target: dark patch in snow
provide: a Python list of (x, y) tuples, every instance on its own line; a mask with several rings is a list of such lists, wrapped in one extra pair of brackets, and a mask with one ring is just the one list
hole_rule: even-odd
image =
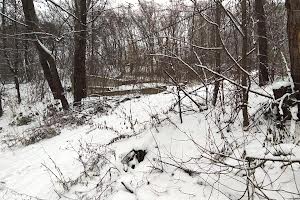
[(147, 151), (145, 150), (137, 150), (133, 149), (123, 158), (121, 162), (124, 166), (124, 171), (127, 172), (129, 167), (130, 168), (135, 169), (136, 165), (144, 160), (145, 156), (147, 153)]

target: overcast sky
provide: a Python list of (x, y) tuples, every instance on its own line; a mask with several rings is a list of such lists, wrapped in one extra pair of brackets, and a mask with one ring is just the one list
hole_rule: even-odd
[[(134, 5), (138, 5), (138, 0), (108, 0), (109, 3), (111, 7), (117, 7), (123, 4), (125, 5), (129, 3)], [(43, 11), (47, 10), (46, 7), (46, 0), (36, 0), (34, 1), (38, 12), (40, 11), (44, 12)], [(149, 2), (153, 1), (164, 6), (168, 5), (173, 0), (143, 0), (141, 1), (145, 1)], [(223, 4), (226, 8), (228, 2), (232, 2), (236, 0), (223, 0)], [(62, 1), (63, 2), (67, 0), (52, 0), (60, 5)], [(182, 0), (180, 1), (184, 1), (189, 4), (190, 2), (191, 4), (191, 0)], [(68, 0), (70, 1), (72, 0)]]
[[(130, 3), (131, 4), (137, 5), (138, 4), (138, 0), (108, 0), (109, 4), (113, 7), (116, 7), (122, 4), (126, 5), (126, 4)], [(41, 9), (43, 10), (45, 8), (46, 0), (35, 0), (34, 2), (37, 9)], [(170, 3), (171, 0), (142, 0), (148, 2), (153, 1), (157, 3), (166, 5)], [(55, 2), (59, 4), (62, 4), (60, 3), (65, 1), (66, 0), (52, 0)], [(189, 1), (191, 0), (187, 0)]]
[[(133, 4), (138, 4), (138, 0), (112, 0), (112, 2), (113, 2), (117, 5), (130, 3)], [(165, 4), (170, 2), (170, 0), (152, 0), (155, 2), (161, 4)], [(151, 0), (145, 0), (148, 1), (153, 1)]]

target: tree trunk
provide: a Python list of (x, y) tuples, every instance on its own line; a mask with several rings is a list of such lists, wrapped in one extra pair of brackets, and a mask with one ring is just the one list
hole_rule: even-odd
[[(91, 45), (90, 43), (91, 47), (91, 59), (90, 57), (91, 62), (88, 70), (88, 74), (95, 74), (97, 73), (95, 69), (97, 65), (96, 63), (95, 46), (96, 37), (96, 33), (94, 29), (95, 29), (95, 20), (93, 20), (91, 24)], [(92, 5), (91, 18), (94, 19), (95, 15), (94, 9), (94, 5), (93, 7)]]
[(2, 101), (2, 93), (0, 90), (0, 117), (4, 116), (3, 115)]
[(87, 96), (86, 75), (86, 65), (85, 67), (86, 60), (86, 56), (87, 34), (87, 4), (86, 0), (75, 0), (75, 13), (78, 19), (76, 20), (75, 21), (75, 32), (74, 36), (75, 44), (74, 56), (73, 65), (74, 70), (73, 74), (74, 88), (74, 104), (80, 103), (82, 99), (86, 97)]
[[(69, 110), (69, 105), (64, 95), (63, 87), (62, 86), (57, 70), (56, 66), (55, 59), (49, 50), (44, 46), (36, 35), (35, 35), (34, 39), (36, 40), (34, 42), (38, 51), (39, 57), (40, 62), (46, 79), (50, 88), (55, 99), (60, 99), (62, 104), (63, 109), (67, 110), (68, 108)], [(34, 32), (41, 32), (41, 31), (38, 24), (39, 24), (35, 9), (33, 2), (33, 0), (22, 0), (23, 10), (28, 30)]]
[[(20, 86), (18, 74), (19, 68), (18, 66), (19, 62), (19, 43), (18, 39), (15, 39), (15, 47), (16, 51), (15, 56), (14, 68), (13, 70), (14, 74), (14, 78), (15, 86), (17, 93), (18, 104), (22, 103), (21, 102), (20, 87)], [(17, 35), (18, 31), (17, 18), (17, 14), (15, 14), (15, 21), (14, 23), (15, 29), (14, 31)], [(17, 0), (15, 0), (14, 5), (15, 13), (17, 13)]]
[[(247, 42), (248, 42), (247, 23), (247, 0), (242, 0), (241, 4), (242, 8), (242, 27), (244, 35), (243, 37), (242, 52), (242, 66), (247, 72), (247, 50), (248, 46)], [(248, 91), (247, 89), (243, 89), (242, 91), (243, 99), (242, 111), (243, 117), (243, 127), (246, 128), (247, 128), (249, 124), (248, 107), (247, 108), (248, 100)], [(251, 83), (247, 83), (247, 77), (248, 75), (246, 73), (242, 72), (242, 85), (246, 87)]]
[[(6, 14), (6, 2), (7, 1), (3, 0), (2, 11), (3, 15), (2, 16), (2, 32), (4, 36), (2, 40), (3, 41), (4, 57), (8, 67), (9, 67), (10, 72), (13, 74), (15, 86), (17, 93), (18, 104), (22, 103), (21, 102), (21, 99), (18, 74), (18, 58), (19, 54), (18, 49), (18, 42), (16, 38), (15, 41), (15, 47), (16, 49), (14, 67), (12, 64), (9, 54), (6, 50), (8, 46), (6, 45), (8, 44), (7, 39), (5, 36), (6, 32), (6, 17), (4, 16)], [(17, 31), (17, 25), (15, 21), (15, 31), (16, 33)], [(15, 4), (15, 10), (16, 8), (16, 2)], [(16, 14), (15, 16), (15, 20), (16, 20)]]
[(27, 38), (27, 36), (24, 42), (24, 66), (26, 81), (28, 82), (32, 80), (33, 76), (32, 71), (29, 67), (29, 44)]
[(19, 79), (17, 75), (14, 75), (14, 80), (15, 86), (17, 93), (17, 97), (18, 101), (17, 101), (19, 105), (21, 102), (20, 87)]
[[(220, 2), (218, 2), (216, 3), (215, 16), (215, 23), (219, 26), (215, 26), (214, 31), (214, 39), (215, 47), (220, 47), (221, 45), (221, 43), (219, 29), (221, 22), (221, 17), (220, 19), (221, 11)], [(217, 73), (220, 73), (221, 61), (221, 54), (220, 50), (216, 50), (215, 53), (215, 69)], [(220, 81), (216, 81), (214, 85), (212, 104), (214, 106), (215, 106), (217, 101), (220, 84)], [(217, 76), (214, 78), (218, 79), (219, 77)]]
[[(298, 0), (286, 0), (286, 4), (287, 12), (288, 17), (287, 28), (289, 43), (290, 60), (291, 66), (291, 73), (295, 86), (295, 91), (300, 91), (300, 1)], [(300, 100), (300, 95), (298, 94), (296, 99)]]
[(255, 10), (257, 21), (257, 25), (258, 45), (258, 51), (259, 71), (259, 85), (262, 86), (268, 83), (269, 79), (268, 66), (268, 44), (266, 28), (266, 21), (264, 7), (265, 0), (255, 0)]

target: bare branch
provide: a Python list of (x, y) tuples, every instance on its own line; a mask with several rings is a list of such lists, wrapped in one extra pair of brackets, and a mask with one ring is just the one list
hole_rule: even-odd
[[(195, 65), (201, 68), (205, 69), (218, 76), (226, 80), (232, 84), (237, 86), (243, 89), (244, 89), (248, 90), (248, 87), (243, 86), (237, 83), (222, 75), (212, 70), (207, 67), (202, 65), (197, 64)], [(270, 99), (275, 99), (272, 96), (265, 94), (249, 89), (249, 93), (250, 92), (261, 96), (266, 97)]]
[(24, 23), (20, 22), (16, 20), (1, 12), (0, 11), (0, 15), (1, 15), (10, 20), (23, 26), (27, 27), (28, 26)]

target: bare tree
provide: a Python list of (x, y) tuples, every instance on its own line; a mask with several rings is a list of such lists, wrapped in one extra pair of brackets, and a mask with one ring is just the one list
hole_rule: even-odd
[[(0, 88), (0, 117), (2, 117), (4, 112), (3, 110), (2, 99), (2, 95), (4, 87), (2, 85)], [(1, 84), (5, 85), (2, 83), (1, 83)]]
[[(300, 11), (300, 1), (298, 0), (286, 0), (286, 5), (288, 18), (287, 25), (287, 30), (289, 41), (290, 63), (291, 61), (291, 73), (295, 86), (295, 91), (300, 91)], [(300, 95), (298, 93), (297, 97), (298, 101), (300, 99)]]
[[(2, 3), (2, 14), (3, 12), (2, 19), (2, 26), (3, 40), (2, 38), (4, 53), (4, 57), (7, 65), (10, 71), (13, 75), (13, 77), (17, 94), (18, 103), (20, 104), (21, 102), (20, 87), (18, 73), (18, 58), (19, 54), (18, 49), (18, 40), (16, 39), (14, 40), (16, 53), (14, 54), (15, 58), (14, 61), (14, 65), (12, 62), (11, 57), (9, 54), (8, 50), (6, 50), (8, 47), (8, 43), (6, 33), (7, 35), (6, 26), (7, 26), (6, 21), (6, 6), (7, 8), (6, 2), (7, 4), (6, 0), (3, 0)], [(14, 24), (15, 32), (17, 32), (17, 15), (15, 14), (14, 20)], [(17, 7), (17, 3), (15, 0), (14, 5), (15, 11), (16, 13)]]
[[(20, 83), (18, 75), (19, 75), (19, 56), (19, 42), (17, 38), (16, 37), (14, 42), (15, 44), (15, 51), (16, 49), (15, 56), (14, 65), (14, 69), (12, 70), (14, 75), (15, 89), (16, 87), (18, 103), (20, 104), (21, 102), (20, 87)], [(14, 31), (17, 35), (18, 31), (17, 14), (16, 13), (15, 15), (14, 21), (15, 19), (14, 26)], [(17, 0), (15, 0), (14, 3), (14, 8), (15, 14), (18, 10), (18, 5)]]
[[(219, 30), (221, 23), (221, 6), (220, 4), (221, 2), (216, 1), (215, 16), (215, 21), (216, 25), (214, 27), (214, 37), (215, 47), (217, 48), (221, 46), (221, 42)], [(216, 50), (215, 53), (215, 69), (217, 73), (220, 73), (221, 61), (221, 54), (220, 50)], [(212, 103), (213, 107), (214, 106), (216, 105), (219, 89), (220, 85), (220, 81), (216, 81), (214, 87)], [(218, 79), (218, 77), (215, 78)]]
[(85, 98), (87, 94), (86, 77), (86, 67), (85, 65), (86, 61), (86, 57), (87, 35), (87, 1), (85, 0), (76, 0), (74, 1), (75, 9), (75, 14), (77, 18), (76, 20), (75, 18), (75, 31), (74, 35), (75, 45), (74, 53), (73, 68), (74, 97), (74, 103), (78, 103), (81, 102), (82, 98)]
[(3, 115), (2, 101), (2, 94), (0, 94), (0, 117), (4, 116)]
[(258, 45), (258, 51), (259, 71), (259, 85), (264, 85), (269, 81), (268, 64), (268, 44), (266, 28), (266, 20), (264, 8), (265, 0), (255, 0), (255, 10), (257, 21), (257, 25)]
[[(243, 69), (247, 71), (247, 56), (248, 42), (247, 23), (247, 0), (243, 0), (241, 1), (242, 15), (242, 29), (243, 33), (242, 44), (242, 65)], [(247, 103), (248, 105), (248, 92), (250, 92), (246, 89), (244, 89), (242, 90), (243, 98), (242, 112), (243, 114), (243, 127), (248, 127), (249, 123), (248, 108)], [(247, 87), (249, 83), (251, 82), (247, 83), (247, 79), (248, 75), (244, 72), (242, 72), (242, 85), (245, 87)]]
[[(34, 40), (35, 38), (34, 43), (38, 51), (40, 63), (42, 67), (44, 74), (50, 88), (55, 99), (60, 99), (62, 106), (65, 110), (69, 109), (69, 105), (65, 97), (64, 92), (58, 73), (54, 56), (51, 53), (44, 45), (38, 37), (37, 35), (33, 34)], [(33, 0), (22, 0), (23, 10), (25, 17), (26, 24), (29, 31), (36, 32), (41, 32), (39, 25), (38, 19), (36, 14), (35, 9), (33, 2)]]

